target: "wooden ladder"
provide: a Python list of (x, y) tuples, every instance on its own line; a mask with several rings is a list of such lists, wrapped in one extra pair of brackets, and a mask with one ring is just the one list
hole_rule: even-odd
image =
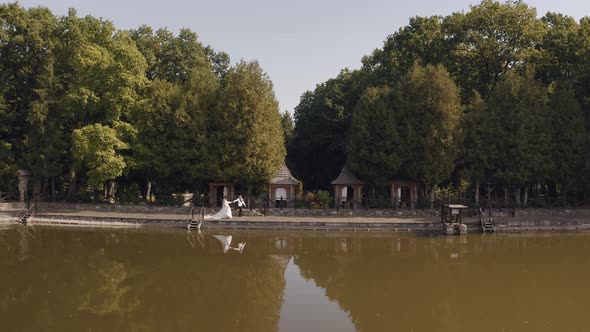
[(199, 230), (200, 230), (202, 223), (204, 219), (204, 212), (205, 208), (201, 206), (201, 210), (198, 219), (193, 221), (194, 217), (195, 208), (194, 205), (191, 209), (188, 221), (187, 227), (188, 229), (195, 228)]
[(27, 208), (20, 210), (17, 214), (15, 218), (16, 219), (15, 221), (22, 224), (27, 224), (29, 220), (33, 213), (34, 206), (31, 206), (31, 207), (27, 209)]
[(488, 218), (484, 218), (483, 216), (484, 212), (480, 206), (479, 211), (479, 219), (482, 227), (483, 233), (491, 232), (491, 233), (495, 232), (496, 229), (494, 221), (492, 216), (491, 209), (489, 209)]

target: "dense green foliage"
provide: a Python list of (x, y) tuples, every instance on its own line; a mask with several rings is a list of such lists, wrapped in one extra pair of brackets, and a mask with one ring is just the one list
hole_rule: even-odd
[(376, 185), (386, 185), (396, 174), (403, 172), (400, 168), (407, 157), (407, 150), (401, 144), (400, 131), (404, 129), (401, 126), (405, 123), (398, 114), (396, 95), (391, 89), (387, 87), (379, 88), (373, 87), (367, 89), (361, 97), (355, 109), (351, 125), (348, 149), (348, 162), (352, 170), (364, 179), (368, 179)]
[(398, 175), (418, 180), (422, 197), (433, 199), (438, 185), (447, 188), (469, 185), (477, 198), (481, 184), (491, 184), (526, 205), (528, 192), (547, 193), (555, 198), (559, 190), (565, 202), (568, 193), (585, 194), (590, 184), (590, 17), (579, 20), (551, 12), (538, 19), (536, 10), (520, 0), (502, 2), (484, 0), (467, 11), (444, 16), (410, 18), (409, 24), (386, 38), (382, 47), (363, 58), (360, 70), (343, 69), (339, 75), (304, 93), (293, 115), (280, 113), (271, 82), (258, 63), (241, 61), (231, 67), (228, 55), (201, 44), (194, 32), (184, 29), (176, 35), (165, 29), (154, 30), (146, 25), (130, 31), (118, 31), (111, 22), (89, 16), (80, 19), (74, 10), (59, 18), (45, 8), (25, 9), (14, 3), (0, 6), (0, 191), (15, 190), (15, 170), (30, 169), (35, 174), (34, 191), (74, 199), (88, 197), (97, 199), (118, 192), (127, 197), (155, 196), (161, 202), (182, 191), (203, 192), (208, 181), (226, 181), (253, 189), (268, 182), (285, 158), (294, 175), (303, 181), (306, 189), (328, 189), (346, 162), (376, 192), (385, 193), (388, 183)]
[(89, 16), (80, 19), (72, 9), (65, 17), (57, 17), (45, 8), (24, 9), (16, 3), (0, 5), (0, 173), (0, 191), (15, 190), (15, 170), (30, 169), (34, 175), (33, 191), (58, 197), (102, 199), (105, 195), (119, 196), (114, 188), (128, 197), (150, 196), (155, 192), (157, 201), (165, 201), (177, 192), (202, 189), (208, 181), (226, 180), (239, 185), (254, 187), (268, 183), (286, 157), (281, 120), (271, 81), (256, 62), (240, 62), (231, 68), (228, 54), (202, 45), (194, 32), (183, 28), (177, 36), (165, 29), (153, 30), (145, 25), (130, 31), (117, 30), (111, 22)]
[(355, 108), (351, 124), (350, 137), (348, 149), (348, 162), (352, 170), (370, 183), (379, 186), (387, 185), (395, 176), (402, 175), (411, 177), (430, 187), (448, 178), (454, 168), (454, 162), (456, 157), (459, 137), (459, 128), (462, 112), (458, 90), (448, 73), (441, 65), (435, 67), (431, 65), (424, 67), (417, 65), (393, 88), (370, 88), (366, 90)]
[(459, 187), (460, 183), (472, 183), (471, 190), (478, 196), (480, 184), (494, 184), (519, 202), (524, 195), (524, 205), (529, 191), (556, 193), (557, 185), (565, 196), (567, 190), (583, 194), (590, 181), (590, 152), (588, 142), (590, 118), (590, 17), (576, 22), (573, 18), (551, 12), (538, 19), (536, 10), (520, 0), (502, 2), (484, 0), (467, 11), (440, 16), (410, 18), (409, 25), (387, 37), (382, 47), (362, 59), (362, 68), (353, 71), (346, 69), (339, 75), (304, 93), (295, 111), (294, 141), (288, 147), (288, 157), (295, 175), (303, 180), (306, 187), (327, 188), (346, 162), (371, 188), (387, 185), (395, 176), (408, 176), (420, 182), (424, 195), (437, 185)]
[(272, 92), (272, 82), (265, 75), (257, 62), (248, 63), (241, 61), (226, 74), (224, 86), (221, 88), (219, 105), (214, 119), (210, 119), (213, 127), (211, 139), (218, 154), (215, 170), (219, 171), (215, 178), (235, 183), (239, 181), (244, 184), (251, 185), (262, 185), (261, 181), (270, 180), (284, 161), (285, 154), (283, 133), (278, 104)]

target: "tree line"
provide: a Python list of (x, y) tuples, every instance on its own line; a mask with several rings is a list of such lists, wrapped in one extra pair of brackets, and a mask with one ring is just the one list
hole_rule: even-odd
[(356, 70), (345, 69), (336, 77), (303, 94), (292, 118), (283, 114), (284, 133), (287, 140), (287, 161), (294, 174), (302, 179), (306, 188), (329, 188), (330, 181), (336, 178), (345, 163), (376, 192), (385, 194), (387, 185), (394, 176), (405, 176), (421, 182), (421, 195), (432, 202), (436, 187), (469, 185), (475, 200), (479, 200), (479, 186), (485, 183), (502, 188), (506, 199), (509, 194), (519, 205), (526, 205), (529, 193), (540, 192), (555, 196), (561, 194), (564, 202), (568, 193), (584, 196), (590, 182), (590, 159), (588, 139), (590, 115), (590, 17), (584, 17), (579, 22), (565, 14), (549, 13), (538, 19), (536, 10), (522, 1), (499, 2), (484, 0), (467, 11), (449, 15), (411, 18), (408, 25), (386, 38), (383, 47), (362, 58), (362, 67)]
[(203, 45), (192, 30), (183, 29), (176, 35), (164, 28), (155, 30), (145, 25), (133, 30), (117, 30), (110, 21), (88, 16), (79, 18), (73, 8), (66, 16), (57, 16), (44, 7), (26, 9), (14, 3), (0, 5), (0, 168), (0, 191), (16, 190), (16, 169), (30, 169), (34, 175), (34, 191), (59, 199), (100, 199), (112, 195), (126, 202), (154, 196), (162, 203), (176, 193), (185, 191), (202, 192), (209, 180), (225, 181), (256, 189), (269, 181), (284, 160), (285, 150), (281, 119), (271, 80), (257, 62), (240, 61), (232, 66), (228, 54)]

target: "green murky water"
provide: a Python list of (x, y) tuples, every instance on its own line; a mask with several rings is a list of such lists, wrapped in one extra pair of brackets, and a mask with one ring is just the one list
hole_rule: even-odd
[[(590, 285), (590, 234), (545, 234), (450, 237), (427, 237), (416, 234), (381, 233), (245, 231), (207, 231), (200, 234), (183, 230), (143, 230), (35, 227), (27, 233), (15, 228), (0, 230), (0, 331), (422, 331), (590, 331)], [(242, 251), (236, 250), (240, 243), (246, 243)]]

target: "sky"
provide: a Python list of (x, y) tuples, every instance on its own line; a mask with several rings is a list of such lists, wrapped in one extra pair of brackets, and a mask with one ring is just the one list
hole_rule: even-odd
[[(20, 4), (27, 8), (40, 6), (47, 7), (56, 15), (66, 15), (69, 8), (75, 8), (79, 16), (91, 15), (112, 21), (117, 29), (133, 29), (145, 23), (155, 29), (165, 27), (176, 34), (182, 28), (188, 28), (197, 33), (202, 43), (229, 54), (233, 64), (241, 59), (248, 61), (257, 60), (273, 82), (275, 94), (281, 111), (293, 111), (305, 91), (316, 89), (316, 85), (336, 76), (343, 68), (356, 69), (360, 67), (362, 57), (381, 47), (386, 38), (408, 24), (410, 18), (416, 16), (447, 15), (453, 12), (468, 11), (470, 5), (479, 4), (478, 0), (298, 0), (159, 0), (20, 0)], [(590, 15), (590, 0), (524, 0), (528, 5), (537, 9), (539, 17), (550, 11), (568, 15), (578, 19)]]

